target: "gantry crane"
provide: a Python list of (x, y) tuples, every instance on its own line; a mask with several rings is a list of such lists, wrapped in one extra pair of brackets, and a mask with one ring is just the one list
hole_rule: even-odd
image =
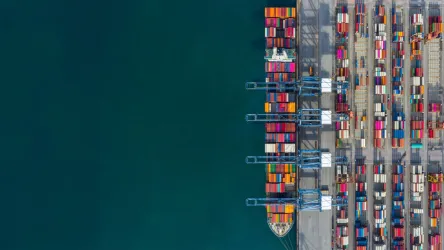
[(247, 90), (260, 90), (282, 92), (296, 92), (300, 96), (319, 96), (323, 92), (330, 92), (335, 89), (348, 88), (348, 82), (334, 82), (328, 78), (324, 78), (314, 77), (308, 76), (310, 77), (302, 77), (301, 80), (286, 82), (247, 82), (245, 86)]
[(321, 168), (323, 160), (335, 164), (347, 164), (347, 157), (343, 156), (334, 157), (334, 161), (331, 160), (331, 154), (327, 153), (324, 153), (320, 150), (308, 150), (300, 149), (298, 151), (298, 155), (290, 156), (283, 155), (281, 156), (247, 156), (245, 160), (247, 164), (296, 164), (299, 168), (304, 169), (317, 169)]
[(347, 206), (348, 204), (347, 198), (338, 197), (333, 199), (331, 196), (322, 196), (320, 189), (298, 189), (298, 197), (294, 198), (246, 198), (246, 206), (265, 206), (275, 204), (292, 204), (296, 210), (301, 211), (316, 211), (331, 210), (331, 207), (338, 207)]
[(331, 124), (332, 121), (340, 121), (349, 120), (348, 114), (342, 113), (335, 114), (328, 110), (314, 109), (298, 109), (297, 113), (291, 114), (247, 114), (245, 118), (247, 122), (295, 122), (298, 126), (303, 127), (321, 127), (325, 124)]

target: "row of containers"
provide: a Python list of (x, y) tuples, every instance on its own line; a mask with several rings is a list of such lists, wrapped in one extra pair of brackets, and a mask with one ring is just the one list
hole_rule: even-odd
[[(429, 16), (428, 19), (428, 31), (427, 40), (431, 40), (436, 38), (440, 38), (442, 37), (443, 27), (442, 17), (443, 16), (440, 15), (436, 16)], [(434, 113), (438, 115), (439, 117), (441, 109), (441, 104), (435, 103), (429, 103), (428, 108), (429, 113)], [(438, 128), (429, 128), (428, 131), (428, 138), (432, 139), (437, 138), (439, 138)]]
[(374, 230), (373, 235), (374, 245), (382, 249), (387, 249), (387, 239), (388, 233), (386, 225), (387, 222), (386, 217), (387, 219), (386, 200), (385, 202), (386, 194), (386, 186), (387, 178), (384, 164), (378, 164), (373, 166), (373, 170), (374, 178), (373, 176), (374, 186), (374, 222)]
[(296, 67), (296, 63), (294, 62), (267, 62), (269, 61), (265, 62), (265, 72), (268, 73), (274, 73), (272, 72), (281, 73), (295, 73)]
[(374, 123), (374, 147), (377, 148), (383, 148), (384, 144), (384, 141), (387, 137), (387, 114), (386, 105), (383, 103), (375, 103), (375, 109), (374, 116), (375, 114)]
[(368, 27), (364, 24), (366, 24), (365, 18), (366, 20), (366, 5), (362, 3), (356, 3), (355, 6), (355, 33), (359, 35), (361, 37), (368, 37)]
[[(354, 7), (355, 31), (354, 37), (355, 43), (354, 45), (355, 49), (354, 59), (355, 69), (353, 73), (355, 76), (354, 89), (355, 87), (354, 96), (355, 99), (362, 103), (367, 103), (368, 101), (367, 93), (369, 84), (369, 76), (367, 68), (367, 52), (368, 45), (367, 40), (369, 36), (368, 32), (367, 15), (366, 5), (363, 3), (356, 3)], [(356, 132), (354, 136), (357, 141), (358, 139), (358, 144), (361, 148), (365, 148), (369, 138), (367, 138), (368, 130), (366, 121), (367, 119), (365, 112), (359, 107), (355, 115), (355, 126)]]
[[(374, 35), (375, 53), (374, 74), (375, 96), (382, 96), (381, 100), (385, 100), (384, 95), (388, 94), (387, 88), (386, 60), (387, 56), (386, 47), (386, 39), (387, 35), (386, 30), (386, 21), (385, 5), (376, 5), (374, 12)], [(375, 103), (374, 144), (374, 148), (383, 148), (385, 139), (387, 136), (387, 132), (386, 128), (387, 124), (386, 111), (385, 103)]]
[(417, 118), (415, 118), (411, 120), (411, 128), (410, 126), (411, 132), (411, 138), (413, 139), (417, 139), (419, 140), (423, 138), (424, 136), (424, 121), (422, 120), (413, 120)]
[(267, 218), (269, 222), (276, 223), (293, 223), (294, 217), (294, 205), (290, 204), (274, 204), (272, 205), (266, 205)]
[(428, 213), (430, 221), (429, 225), (430, 229), (429, 236), (429, 249), (442, 249), (442, 245), (440, 231), (440, 225), (439, 223), (442, 206), (442, 199), (441, 194), (442, 190), (442, 185), (444, 177), (443, 173), (428, 173), (428, 187), (429, 185), (428, 192), (429, 190), (428, 197)]
[(295, 35), (296, 29), (291, 27), (287, 28), (265, 27), (265, 38), (295, 38)]
[(416, 204), (415, 207), (411, 202), (410, 211), (410, 222), (411, 226), (410, 235), (410, 243), (414, 249), (422, 249), (424, 242), (424, 236), (422, 223), (424, 210), (421, 206), (422, 197), (424, 190), (425, 182), (425, 178), (424, 169), (422, 165), (411, 165), (410, 176), (410, 200)]
[[(349, 80), (349, 61), (347, 48), (348, 46), (348, 28), (349, 20), (348, 9), (346, 5), (341, 5), (336, 8), (337, 21), (336, 40), (336, 81), (340, 83), (340, 82), (344, 82)], [(349, 111), (348, 98), (347, 99), (348, 91), (348, 85), (344, 84), (345, 85), (338, 84), (337, 91), (336, 89), (335, 108), (337, 113), (346, 113)], [(341, 120), (336, 123), (336, 147), (342, 147), (344, 140), (346, 140), (350, 137), (349, 132), (349, 121)]]
[(394, 112), (393, 115), (393, 119), (392, 144), (392, 148), (404, 148), (405, 132), (404, 134), (405, 124), (405, 114), (402, 112)]
[(410, 16), (410, 20), (411, 24), (410, 29), (410, 41), (419, 40), (423, 39), (424, 37), (424, 24), (423, 15), (419, 13), (418, 14), (414, 14)]
[(288, 7), (266, 7), (265, 10), (265, 17), (268, 18), (296, 18), (296, 8)]
[(441, 35), (443, 31), (443, 26), (442, 17), (440, 16), (429, 16), (428, 21), (428, 26), (429, 30), (428, 31), (428, 35), (427, 39), (430, 40), (436, 38), (441, 38)]
[[(392, 94), (399, 97), (404, 94), (404, 80), (403, 69), (405, 56), (404, 43), (404, 39), (403, 14), (402, 9), (398, 8), (392, 8), (392, 71)], [(395, 138), (397, 139), (392, 139), (392, 147), (397, 148), (404, 147), (404, 137), (400, 138)], [(401, 138), (402, 140), (402, 147), (401, 144)]]
[[(441, 130), (440, 126), (429, 126), (433, 124), (433, 122), (432, 121), (428, 122), (428, 138), (432, 138), (431, 139), (435, 138), (439, 138), (439, 131), (437, 130)], [(428, 106), (428, 112), (437, 114), (439, 117), (442, 108), (442, 104), (440, 103), (430, 103)], [(436, 122), (435, 123), (436, 125)]]
[(294, 82), (295, 80), (295, 74), (293, 73), (267, 73), (265, 74), (266, 82)]
[[(349, 234), (348, 229), (349, 231), (348, 222), (349, 222), (348, 215), (348, 206), (337, 207), (336, 218), (336, 229), (335, 240), (337, 249), (347, 249), (349, 244)], [(336, 193), (337, 197), (344, 200), (348, 199), (348, 190), (349, 174), (349, 170), (348, 165), (342, 165), (338, 164), (336, 167), (336, 189), (337, 187)]]
[[(413, 14), (410, 18), (410, 35), (411, 57), (410, 56), (411, 64), (411, 71), (410, 75), (412, 80), (410, 88), (410, 95), (411, 113), (418, 113), (422, 114), (424, 111), (424, 101), (423, 97), (425, 90), (424, 86), (424, 82), (422, 62), (422, 49), (423, 44), (422, 44), (424, 36), (423, 33), (423, 14)], [(412, 145), (421, 145), (420, 141), (424, 136), (424, 123), (421, 118), (412, 115), (410, 136), (412, 140)]]
[[(391, 223), (391, 230), (392, 232), (391, 237), (391, 241), (392, 249), (399, 250), (403, 250), (406, 248), (405, 241), (405, 235), (399, 232), (404, 230), (405, 226), (405, 218), (404, 189), (404, 166), (399, 164), (393, 165), (392, 182), (392, 200)], [(395, 236), (394, 232), (398, 232)]]
[(355, 242), (356, 249), (367, 249), (368, 241), (367, 211), (367, 194), (366, 171), (366, 166), (363, 162), (363, 160), (356, 161), (356, 167), (355, 171), (356, 175), (355, 180), (355, 195), (356, 199), (355, 204), (355, 230), (356, 244)]

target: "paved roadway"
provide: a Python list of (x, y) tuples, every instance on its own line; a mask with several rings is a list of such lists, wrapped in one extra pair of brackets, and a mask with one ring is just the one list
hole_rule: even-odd
[[(320, 69), (318, 64), (319, 58), (319, 54), (317, 53), (319, 25), (319, 4), (318, 0), (302, 0), (300, 8), (300, 18), (301, 22), (300, 29), (300, 47), (299, 51), (300, 61), (299, 69), (302, 76), (307, 76), (309, 66), (313, 66), (316, 74), (320, 74)], [(332, 215), (331, 211), (324, 212), (312, 211), (304, 211), (299, 214), (299, 232), (298, 239), (299, 249), (307, 250), (322, 249), (331, 249), (331, 222)], [(299, 133), (300, 149), (313, 149), (318, 148), (319, 144), (318, 138), (319, 130), (311, 128), (301, 128)], [(319, 174), (318, 171), (310, 170), (300, 170), (300, 179), (299, 187), (303, 189), (313, 189), (319, 186), (320, 183), (316, 181), (315, 176)], [(319, 98), (313, 97), (300, 99), (300, 108), (319, 108)], [(325, 180), (321, 172), (321, 182)], [(326, 226), (320, 227), (321, 223)]]

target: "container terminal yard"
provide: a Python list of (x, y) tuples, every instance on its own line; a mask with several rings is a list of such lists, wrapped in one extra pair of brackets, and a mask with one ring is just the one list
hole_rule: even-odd
[(265, 193), (263, 197), (247, 198), (245, 205), (264, 210), (264, 223), (280, 241), (285, 249), (309, 249), (313, 250), (334, 249), (380, 250), (393, 249), (398, 250), (443, 249), (442, 238), (444, 227), (442, 220), (442, 206), (444, 150), (444, 119), (441, 115), (444, 97), (442, 40), (444, 7), (442, 1), (413, 0), (409, 1), (381, 0), (375, 1), (353, 0), (297, 0), (293, 6), (264, 6), (265, 41), (265, 79), (261, 82), (246, 82), (247, 91), (263, 91), (265, 95), (263, 113), (246, 114), (246, 121), (254, 126), (265, 126), (265, 152), (255, 152), (245, 158), (249, 167), (265, 166)]

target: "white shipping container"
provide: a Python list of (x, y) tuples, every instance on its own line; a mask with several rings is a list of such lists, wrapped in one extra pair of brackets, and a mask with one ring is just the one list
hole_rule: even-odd
[(346, 237), (342, 237), (341, 240), (343, 246), (347, 246), (349, 244), (348, 237), (347, 235)]
[(386, 209), (386, 205), (374, 205), (375, 210), (385, 210)]
[(413, 85), (416, 86), (424, 85), (423, 77), (412, 77), (413, 79)]
[(346, 80), (345, 76), (338, 76), (336, 80), (340, 82), (342, 82)]
[(422, 183), (411, 183), (411, 189), (413, 192), (417, 192), (422, 193), (424, 192), (424, 184)]
[(337, 219), (337, 223), (342, 223), (343, 224), (348, 223), (348, 218), (344, 219)]
[(375, 250), (387, 250), (387, 246), (385, 245), (376, 245), (375, 248)]
[(411, 212), (417, 214), (423, 214), (424, 209), (421, 209), (411, 208)]
[(285, 144), (284, 143), (285, 147), (284, 151), (287, 153), (295, 153), (296, 151), (295, 144)]
[(382, 198), (386, 197), (386, 192), (384, 191), (378, 191), (380, 192), (375, 192), (375, 196), (378, 200), (378, 198)]
[(365, 139), (361, 139), (361, 148), (365, 148), (366, 147), (366, 143)]
[[(383, 223), (376, 222), (375, 227), (376, 228), (385, 228), (386, 227), (386, 223), (382, 222)], [(381, 219), (377, 219), (374, 221), (384, 221)]]
[(268, 153), (276, 153), (276, 149), (275, 144), (265, 144), (265, 152)]

